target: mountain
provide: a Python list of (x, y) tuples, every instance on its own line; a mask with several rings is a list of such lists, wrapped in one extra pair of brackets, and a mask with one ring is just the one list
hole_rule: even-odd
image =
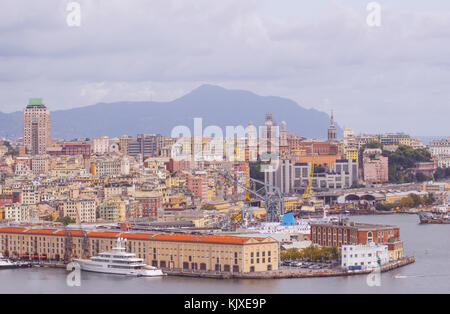
[[(251, 120), (256, 127), (264, 122), (266, 112), (272, 112), (274, 120), (280, 125), (282, 121), (286, 121), (288, 133), (294, 133), (304, 137), (322, 139), (326, 138), (329, 121), (328, 114), (312, 109), (303, 108), (293, 101), (285, 98), (270, 96), (260, 96), (248, 91), (238, 90), (229, 90), (221, 87), (210, 85), (203, 85), (191, 92), (175, 100), (168, 102), (128, 102), (100, 103), (89, 106), (65, 110), (51, 111), (52, 137), (57, 138), (71, 139), (85, 137), (90, 138), (102, 136), (118, 137), (127, 134), (134, 137), (138, 134), (145, 133), (158, 133), (170, 136), (173, 127), (180, 125), (186, 125), (193, 133), (193, 118), (199, 117), (203, 118), (203, 129), (210, 125), (218, 125), (225, 133), (225, 127), (242, 125), (246, 127)], [(22, 136), (22, 116), (21, 112), (6, 114), (0, 112), (0, 137), (16, 138)], [(337, 126), (339, 136), (343, 131)]]

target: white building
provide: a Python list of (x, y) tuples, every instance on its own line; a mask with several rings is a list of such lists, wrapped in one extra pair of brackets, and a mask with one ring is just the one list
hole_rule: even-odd
[(443, 168), (449, 168), (450, 166), (450, 155), (446, 156), (442, 156), (436, 157), (438, 165), (438, 167)]
[(437, 156), (450, 156), (450, 138), (446, 139), (444, 139), (431, 141), (429, 145), (428, 144), (428, 149), (432, 155), (432, 156), (436, 157)]
[(109, 153), (110, 144), (110, 140), (109, 137), (105, 136), (104, 137), (96, 138), (93, 139), (93, 153), (96, 154), (104, 154)]
[(355, 266), (360, 268), (364, 270), (365, 269), (375, 268), (378, 267), (378, 260), (380, 260), (382, 265), (388, 263), (389, 259), (388, 246), (386, 245), (381, 245), (373, 243), (369, 243), (368, 245), (343, 245), (341, 251), (341, 255), (342, 259), (341, 264), (342, 268), (348, 269)]
[(31, 162), (31, 169), (33, 174), (37, 175), (47, 173), (49, 168), (49, 160), (48, 156), (42, 155), (38, 155), (33, 158)]
[(22, 188), (22, 203), (25, 205), (34, 205), (38, 203), (40, 198), (38, 190), (32, 185), (31, 184), (29, 185), (24, 185)]
[(5, 206), (5, 219), (17, 222), (28, 222), (35, 221), (39, 219), (39, 212), (34, 208), (36, 207), (28, 205), (17, 203), (13, 203), (15, 204), (9, 204)]

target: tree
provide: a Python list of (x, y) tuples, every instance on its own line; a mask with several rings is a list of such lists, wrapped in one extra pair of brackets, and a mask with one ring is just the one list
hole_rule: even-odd
[(392, 210), (395, 205), (390, 203), (377, 203), (375, 206), (376, 210), (381, 211), (388, 211)]
[(43, 217), (43, 220), (46, 221), (53, 221), (53, 217), (50, 215), (46, 215), (48, 216)]
[(450, 178), (450, 168), (443, 168), (439, 167), (434, 174), (434, 179), (436, 180), (440, 180), (448, 178)]
[(431, 161), (431, 154), (425, 149), (414, 149), (408, 146), (400, 145), (395, 152), (383, 151), (383, 156), (388, 157), (389, 159), (389, 182), (394, 183), (404, 183), (417, 181), (426, 179), (423, 176), (419, 175), (419, 177), (415, 176), (410, 170), (413, 169), (418, 162), (427, 162)]
[(419, 182), (429, 181), (431, 178), (428, 177), (421, 172), (417, 172), (415, 176), (416, 180)]
[(63, 217), (59, 217), (54, 221), (59, 222), (60, 222), (65, 226), (66, 226), (72, 223), (76, 223), (76, 220), (69, 217), (70, 216), (67, 216)]
[(425, 205), (430, 205), (434, 204), (436, 200), (435, 199), (434, 195), (431, 193), (427, 193), (429, 194), (423, 197), (423, 201)]
[(414, 202), (412, 198), (408, 196), (401, 198), (399, 202), (399, 206), (403, 208), (412, 208), (414, 206)]
[(411, 199), (413, 203), (413, 206), (416, 207), (417, 207), (423, 204), (423, 199), (419, 195), (412, 193), (410, 193), (409, 196)]

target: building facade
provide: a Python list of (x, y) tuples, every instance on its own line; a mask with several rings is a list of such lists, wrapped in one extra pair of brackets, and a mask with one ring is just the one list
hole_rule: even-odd
[(32, 98), (23, 112), (23, 142), (27, 153), (34, 155), (40, 155), (45, 154), (50, 141), (50, 113), (47, 107), (42, 103), (42, 99)]
[(400, 228), (396, 226), (381, 225), (357, 223), (349, 221), (348, 219), (344, 219), (337, 223), (315, 223), (311, 225), (311, 241), (315, 244), (322, 246), (332, 246), (342, 248), (343, 245), (366, 245), (370, 243), (381, 244), (387, 245), (390, 259), (395, 260), (403, 258), (403, 245), (401, 240), (400, 242)]
[(127, 238), (126, 250), (144, 259), (144, 263), (165, 269), (176, 269), (231, 272), (258, 272), (278, 269), (279, 257), (279, 243), (272, 238), (204, 235), (162, 234), (92, 231), (47, 229), (13, 228), (0, 228), (0, 252), (5, 256), (11, 257), (38, 258), (49, 260), (64, 260), (69, 261), (75, 258), (85, 258), (96, 255), (103, 251), (110, 251), (117, 243), (117, 237)]
[(352, 269), (353, 267), (357, 267), (364, 270), (376, 268), (385, 264), (389, 262), (390, 259), (388, 251), (388, 246), (378, 244), (370, 243), (367, 245), (343, 245), (341, 249), (341, 268)]
[(381, 183), (385, 183), (389, 181), (389, 172), (388, 157), (384, 157), (381, 153), (382, 153), (381, 149), (366, 149), (363, 154), (363, 175), (365, 183), (374, 183), (376, 184)]

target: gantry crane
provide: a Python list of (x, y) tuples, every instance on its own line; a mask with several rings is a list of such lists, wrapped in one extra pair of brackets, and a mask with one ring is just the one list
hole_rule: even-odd
[(312, 158), (309, 175), (308, 178), (308, 184), (305, 189), (303, 195), (303, 199), (306, 200), (310, 198), (311, 194), (311, 189), (314, 175), (315, 163), (314, 165), (315, 157), (314, 152), (313, 150)]
[(227, 180), (232, 181), (244, 189), (248, 195), (248, 200), (250, 200), (250, 194), (252, 194), (257, 198), (265, 202), (266, 216), (266, 221), (271, 222), (278, 222), (284, 213), (284, 197), (279, 188), (277, 187), (253, 178), (248, 177), (249, 182), (258, 183), (263, 185), (265, 193), (262, 194), (252, 189), (244, 184), (239, 183), (238, 180), (227, 172), (219, 170), (213, 170), (222, 176)]

